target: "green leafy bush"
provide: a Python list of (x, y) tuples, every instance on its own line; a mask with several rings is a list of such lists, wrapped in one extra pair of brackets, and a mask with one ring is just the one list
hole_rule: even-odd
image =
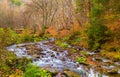
[(61, 43), (60, 46), (66, 48), (68, 48), (69, 45), (66, 43)]
[(99, 3), (106, 3), (110, 0), (93, 0), (94, 2)]
[(1, 74), (0, 77), (6, 77), (6, 75), (10, 75), (16, 72), (16, 69), (23, 71), (25, 71), (26, 66), (27, 68), (27, 63), (28, 65), (31, 61), (31, 59), (23, 58), (25, 57), (21, 58), (17, 58), (15, 54), (12, 52), (10, 52), (6, 50), (1, 49), (3, 50), (0, 50), (0, 71), (2, 72), (2, 76)]
[(106, 31), (108, 31), (106, 26), (102, 25), (94, 25), (90, 26), (87, 33), (88, 37), (88, 43), (90, 48), (94, 50), (98, 48), (100, 48), (101, 45), (104, 44), (108, 37), (106, 36), (108, 35)]
[(78, 52), (74, 49), (72, 49), (70, 50), (74, 53)]
[(108, 28), (103, 24), (105, 24), (105, 20), (102, 15), (103, 15), (105, 6), (104, 7), (104, 3), (107, 3), (107, 0), (94, 0), (93, 3), (93, 8), (92, 6), (90, 21), (91, 19), (90, 23), (90, 27), (89, 27), (87, 32), (88, 40), (88, 44), (90, 49), (95, 50), (102, 47), (100, 46), (103, 44), (108, 40), (109, 36), (108, 32), (109, 32)]
[(86, 59), (85, 57), (77, 57), (76, 61), (80, 63), (85, 63)]
[(34, 36), (29, 29), (25, 29), (25, 31), (24, 29), (20, 35), (19, 33), (20, 42), (33, 42), (34, 40)]
[(33, 40), (34, 38), (34, 42), (38, 42), (44, 40), (42, 37), (34, 37)]
[(0, 28), (0, 43), (1, 43), (0, 47), (3, 47), (17, 42), (18, 38), (18, 36), (12, 29), (8, 28), (6, 29)]
[(51, 37), (52, 35), (48, 33), (44, 33), (46, 34), (42, 35), (42, 38), (46, 40), (47, 39)]
[(78, 31), (74, 32), (72, 34), (62, 38), (62, 40), (61, 38), (62, 42), (68, 42), (66, 43), (74, 45), (80, 42), (81, 40), (80, 36), (80, 32)]
[(61, 39), (63, 42), (68, 42), (70, 40), (70, 36), (67, 36)]
[(22, 77), (52, 77), (50, 72), (49, 72), (45, 70), (43, 70), (40, 68), (31, 64), (29, 64), (25, 71), (24, 76)]
[(1, 48), (4, 44), (3, 45), (4, 41), (3, 39), (5, 39), (5, 33), (3, 28), (0, 28), (0, 42), (1, 44), (0, 46)]
[(18, 34), (17, 36), (16, 32), (9, 28), (5, 31), (6, 40), (7, 44), (11, 44), (16, 43), (18, 39)]
[(68, 48), (69, 45), (67, 43), (60, 40), (56, 40), (55, 43), (59, 46), (64, 48)]
[(7, 62), (12, 60), (16, 58), (15, 54), (14, 54), (11, 52), (5, 51), (7, 50), (0, 49), (0, 71), (2, 72), (2, 76), (1, 74), (0, 77), (5, 77), (5, 75), (12, 73), (14, 69), (11, 69), (10, 66), (9, 66), (6, 64)]
[(11, 2), (15, 5), (19, 6), (23, 3), (19, 0), (11, 0)]
[(31, 59), (28, 59), (24, 57), (22, 58), (15, 58), (12, 60), (7, 61), (6, 64), (12, 69), (16, 69), (14, 68), (19, 69), (21, 69), (19, 70), (25, 71), (26, 66), (27, 68), (27, 63), (28, 65), (31, 61)]
[(34, 37), (27, 35), (23, 37), (22, 40), (23, 42), (27, 42), (34, 41)]

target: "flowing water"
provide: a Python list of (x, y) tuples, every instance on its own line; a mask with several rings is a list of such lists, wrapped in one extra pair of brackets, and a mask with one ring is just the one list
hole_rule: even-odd
[[(10, 51), (14, 52), (17, 56), (19, 58), (24, 57), (31, 58), (33, 60), (33, 64), (34, 64), (40, 67), (44, 68), (48, 69), (47, 68), (52, 72), (56, 71), (55, 70), (59, 72), (61, 72), (65, 70), (66, 69), (67, 69), (74, 72), (78, 73), (81, 77), (110, 77), (103, 74), (99, 74), (101, 73), (95, 71), (93, 67), (88, 68), (87, 66), (80, 64), (77, 62), (76, 62), (68, 57), (68, 51), (66, 50), (62, 50), (62, 52), (58, 52), (52, 49), (55, 47), (53, 46), (45, 43), (47, 43), (50, 41), (41, 41), (43, 42), (33, 43), (27, 43), (15, 45), (10, 45), (12, 46), (7, 47), (8, 51)], [(30, 52), (29, 48), (28, 47), (26, 47), (30, 45), (34, 45), (35, 49), (36, 49), (37, 53), (31, 54), (27, 52)], [(109, 60), (104, 60), (105, 62)], [(93, 54), (95, 53), (91, 53), (89, 54)], [(120, 70), (119, 71), (120, 73)]]

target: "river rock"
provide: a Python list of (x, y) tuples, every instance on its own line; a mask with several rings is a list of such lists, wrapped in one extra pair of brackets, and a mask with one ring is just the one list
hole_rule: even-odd
[(55, 76), (58, 77), (69, 77), (64, 73), (60, 73), (60, 72)]
[(115, 62), (114, 64), (118, 66), (120, 66), (120, 62)]
[(89, 66), (89, 64), (84, 62), (83, 62), (78, 63), (85, 66)]
[(33, 48), (38, 51), (42, 51), (42, 48), (38, 47)]
[(74, 46), (74, 49), (78, 51), (83, 50), (83, 48), (79, 46)]
[(80, 75), (72, 71), (64, 71), (65, 74), (67, 74), (67, 77), (82, 77)]
[(28, 55), (33, 55), (34, 54), (32, 50), (27, 50)]
[(120, 68), (118, 71), (118, 74), (120, 74)]
[(48, 40), (50, 43), (54, 43), (55, 42), (55, 38), (48, 38)]
[(106, 63), (110, 63), (112, 62), (108, 59), (104, 59), (103, 57), (102, 61)]
[(52, 49), (53, 51), (57, 51), (57, 47), (53, 47)]
[(100, 58), (95, 58), (96, 61), (104, 61)]
[(113, 74), (111, 75), (115, 74), (118, 74), (118, 70), (117, 69), (113, 69), (113, 70), (108, 71), (108, 74)]

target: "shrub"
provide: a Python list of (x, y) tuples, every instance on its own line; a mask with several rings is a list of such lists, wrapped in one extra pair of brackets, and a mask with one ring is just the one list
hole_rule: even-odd
[(81, 63), (85, 63), (86, 59), (85, 57), (77, 57), (76, 61), (77, 59), (77, 62)]
[(69, 45), (67, 43), (60, 40), (56, 40), (55, 43), (59, 46), (64, 48), (68, 48)]
[(0, 28), (0, 45), (1, 43), (0, 47), (2, 47), (4, 44), (3, 45), (4, 41), (5, 40), (2, 40), (6, 38), (4, 37), (5, 33), (3, 29), (4, 28)]
[(70, 40), (70, 36), (67, 36), (61, 39), (63, 42), (68, 42)]
[(102, 25), (98, 25), (100, 24), (96, 25), (93, 25), (89, 27), (87, 32), (88, 38), (88, 44), (90, 48), (94, 50), (100, 48), (103, 43), (104, 45), (105, 41), (107, 41), (108, 37), (108, 35), (107, 30), (108, 32), (108, 30), (106, 26)]
[(68, 44), (64, 42), (65, 43), (61, 43), (60, 46), (66, 48), (68, 48)]
[(24, 76), (22, 77), (52, 77), (50, 72), (49, 72), (45, 70), (43, 70), (40, 68), (31, 64), (29, 64), (25, 71)]
[(88, 39), (88, 43), (89, 47), (93, 50), (95, 50), (102, 47), (100, 46), (105, 43), (108, 39), (109, 34), (108, 33), (108, 28), (103, 24), (105, 24), (105, 20), (103, 16), (103, 15), (105, 11), (105, 3), (109, 2), (107, 1), (109, 0), (93, 0), (93, 6), (91, 10), (90, 17), (90, 27), (88, 29), (87, 33)]
[(19, 35), (21, 43), (22, 42), (27, 42), (34, 41), (33, 37), (34, 39), (34, 36), (29, 29), (24, 29), (26, 30), (22, 31), (23, 32)]
[(74, 32), (72, 34), (62, 38), (62, 40), (61, 38), (62, 42), (68, 42), (66, 43), (74, 45), (77, 44), (79, 41), (80, 43), (81, 38), (80, 37), (80, 32), (78, 31)]
[(11, 44), (16, 43), (18, 39), (18, 34), (17, 36), (16, 32), (9, 28), (5, 31), (6, 41), (8, 45)]
[(11, 77), (23, 77), (23, 71), (22, 71), (18, 69), (16, 69), (14, 73), (8, 76)]
[(20, 72), (25, 71), (25, 69), (27, 66), (27, 64), (31, 62), (31, 60), (26, 58), (17, 58), (15, 54), (12, 52), (6, 51), (8, 50), (0, 49), (0, 77), (9, 77), (6, 75), (9, 75), (11, 77), (19, 77), (20, 76), (21, 77), (21, 75), (17, 75), (21, 73), (19, 72), (22, 71)]
[(18, 36), (14, 31), (9, 28), (6, 29), (0, 28), (0, 43), (1, 43), (0, 47), (2, 48), (3, 47), (14, 43), (17, 42), (18, 38)]
[(15, 5), (19, 6), (23, 3), (19, 0), (11, 0), (11, 2)]
[(26, 66), (27, 68), (27, 63), (28, 65), (31, 61), (31, 59), (28, 59), (24, 57), (22, 58), (15, 58), (12, 60), (7, 61), (6, 64), (8, 66), (12, 69), (19, 69), (23, 71), (25, 71)]
[(72, 49), (70, 50), (74, 53), (78, 52), (74, 49)]
[(7, 62), (12, 60), (16, 58), (16, 56), (11, 52), (5, 51), (7, 50), (1, 50), (0, 48), (0, 71), (2, 72), (2, 76), (1, 74), (0, 77), (6, 77), (4, 76), (13, 72), (13, 69), (11, 69), (9, 68), (11, 67), (6, 64)]
[(23, 42), (29, 42), (34, 40), (34, 37), (27, 35), (25, 35), (22, 39)]
[(44, 33), (46, 34), (42, 35), (42, 38), (46, 40), (47, 39), (51, 37), (52, 35), (48, 33)]
[(42, 37), (34, 37), (34, 42), (38, 42), (44, 40)]

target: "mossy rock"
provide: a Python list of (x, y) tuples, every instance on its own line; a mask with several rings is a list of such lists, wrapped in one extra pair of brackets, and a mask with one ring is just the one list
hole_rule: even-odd
[(118, 74), (118, 70), (117, 69), (113, 69), (113, 70), (108, 71), (108, 74), (114, 75), (112, 74)]
[(65, 75), (66, 73), (68, 77), (82, 77), (80, 75), (74, 72), (70, 71), (64, 71)]

